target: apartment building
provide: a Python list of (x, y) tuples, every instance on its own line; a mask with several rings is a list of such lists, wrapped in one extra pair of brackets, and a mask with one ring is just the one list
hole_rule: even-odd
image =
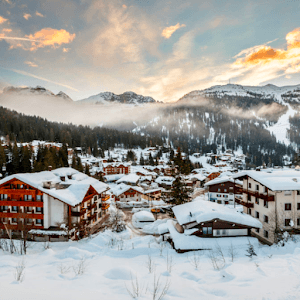
[(233, 176), (235, 180), (238, 179), (243, 180), (243, 187), (240, 189), (243, 194), (243, 199), (235, 199), (236, 203), (242, 204), (245, 212), (261, 221), (263, 225), (263, 229), (252, 229), (252, 235), (255, 236), (265, 243), (270, 244), (276, 243), (284, 231), (296, 233), (300, 233), (300, 172), (295, 170), (262, 170), (260, 171), (248, 171), (242, 172)]
[(226, 205), (229, 204), (234, 204), (234, 200), (236, 196), (237, 197), (241, 196), (241, 188), (243, 184), (243, 182), (239, 180), (233, 180), (233, 178), (231, 177), (226, 176), (222, 177), (219, 177), (212, 180), (208, 182), (204, 185), (208, 190), (208, 200), (212, 202), (216, 202), (217, 203)]
[(63, 224), (69, 228), (74, 228), (73, 233), (74, 236), (84, 235), (87, 229), (93, 227), (102, 217), (110, 205), (106, 203), (109, 198), (105, 192), (110, 188), (106, 184), (77, 171), (71, 168), (61, 168), (51, 171), (47, 171), (35, 173), (27, 173), (10, 175), (0, 181), (0, 234), (4, 235), (10, 232), (16, 235), (25, 229), (30, 229), (37, 237), (46, 237), (49, 231), (49, 241), (54, 236), (60, 236), (61, 226)]

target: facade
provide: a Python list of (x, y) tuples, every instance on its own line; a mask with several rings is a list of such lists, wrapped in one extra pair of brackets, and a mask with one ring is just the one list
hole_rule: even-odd
[(273, 170), (268, 172), (264, 171), (248, 171), (235, 175), (236, 178), (243, 179), (243, 186), (241, 190), (243, 194), (242, 200), (236, 199), (236, 202), (244, 206), (244, 212), (261, 221), (263, 228), (261, 229), (252, 230), (252, 235), (257, 237), (263, 242), (269, 244), (277, 243), (284, 231), (295, 233), (300, 233), (300, 175), (299, 171), (290, 170), (282, 171), (277, 171)]
[(234, 199), (242, 195), (241, 188), (243, 183), (239, 180), (235, 180), (235, 181), (231, 178), (225, 177), (227, 178), (217, 178), (206, 183), (205, 185), (208, 189), (208, 200), (214, 202), (225, 205), (229, 204), (233, 205), (234, 203)]
[(111, 163), (103, 163), (103, 174), (105, 175), (122, 174), (128, 174), (131, 172), (130, 167), (131, 169), (131, 165), (127, 163), (120, 163), (115, 162)]
[(53, 171), (47, 171), (36, 173), (16, 174), (6, 177), (0, 181), (0, 232), (3, 236), (9, 231), (16, 235), (22, 232), (31, 230), (38, 236), (46, 236), (45, 232), (49, 231), (50, 235), (55, 235), (53, 231), (61, 231), (60, 227), (62, 224), (70, 229), (74, 227), (73, 234), (84, 235), (85, 231), (97, 223), (106, 212), (110, 204), (106, 204), (108, 199), (106, 192), (109, 189), (107, 185), (92, 178), (71, 168), (61, 168)]
[(121, 183), (122, 184), (119, 184), (111, 190), (111, 192), (117, 202), (132, 202), (130, 201), (139, 202), (145, 201), (147, 200), (145, 196), (144, 197), (144, 192), (142, 188), (136, 186), (132, 186)]

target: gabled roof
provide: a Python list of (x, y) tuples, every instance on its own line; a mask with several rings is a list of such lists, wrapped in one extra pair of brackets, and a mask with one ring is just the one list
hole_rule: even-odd
[(130, 175), (126, 175), (121, 178), (118, 181), (117, 179), (117, 183), (128, 182), (134, 184), (136, 184), (140, 178), (141, 177), (135, 174), (128, 174)]
[(256, 171), (252, 170), (248, 171), (244, 171), (236, 174), (232, 177), (238, 179), (238, 178), (242, 179), (244, 177), (248, 176), (265, 186), (269, 189), (273, 191), (296, 190), (300, 190), (300, 171), (288, 169), (284, 170), (264, 169), (266, 170)]
[(136, 191), (142, 194), (144, 193), (144, 190), (141, 188), (140, 187), (127, 185), (123, 183), (121, 183), (111, 188), (111, 193), (118, 197), (119, 196), (127, 191), (131, 189)]
[[(74, 169), (70, 168), (60, 168), (52, 171), (46, 171), (34, 173), (20, 173), (11, 175), (1, 180), (0, 181), (0, 185), (4, 184), (10, 181), (15, 178), (45, 193), (65, 203), (74, 207), (75, 206), (82, 202), (86, 194), (90, 187), (94, 188), (99, 195), (109, 189), (108, 185), (84, 174)], [(60, 188), (52, 187), (54, 188), (45, 188), (44, 185), (45, 182), (51, 182), (53, 187), (56, 183), (60, 184)], [(65, 181), (61, 181), (60, 176), (72, 175), (72, 179), (68, 179), (68, 177), (65, 177)]]
[(262, 224), (256, 219), (247, 214), (242, 213), (235, 210), (219, 204), (213, 202), (201, 200), (197, 200), (197, 198), (192, 202), (191, 202), (173, 207), (172, 209), (174, 213), (179, 224), (181, 225), (193, 222), (197, 222), (198, 223), (210, 221), (215, 219), (219, 219), (225, 221), (247, 226), (255, 228), (262, 228)]
[[(223, 177), (218, 177), (206, 183), (205, 186), (209, 186), (222, 183), (229, 182), (234, 183), (234, 178), (233, 180), (232, 176), (221, 176)], [(235, 181), (236, 184), (242, 185), (243, 183), (243, 182), (237, 179)]]

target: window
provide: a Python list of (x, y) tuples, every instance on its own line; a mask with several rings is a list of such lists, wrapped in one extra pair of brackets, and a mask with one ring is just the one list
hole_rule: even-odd
[(42, 220), (40, 219), (36, 219), (36, 224), (41, 225), (42, 224)]
[(224, 193), (228, 192), (227, 191), (227, 189), (224, 189)]
[(4, 194), (4, 199), (7, 199), (8, 197), (8, 195), (6, 194)]
[(202, 228), (203, 234), (208, 235), (212, 234), (212, 227), (204, 227)]
[(285, 226), (290, 226), (291, 220), (292, 219), (285, 219)]
[(249, 182), (248, 187), (251, 188), (251, 183), (250, 184)]
[(264, 237), (267, 238), (269, 237), (268, 231), (264, 230)]
[(32, 195), (28, 195), (28, 200), (32, 200)]
[(300, 210), (300, 203), (297, 203), (297, 210)]
[(291, 203), (285, 203), (285, 209), (286, 211), (290, 211), (291, 209)]
[(217, 230), (216, 233), (216, 235), (220, 235), (220, 230)]
[(17, 218), (12, 218), (12, 223), (17, 223)]
[(259, 233), (260, 231), (260, 229), (258, 228), (256, 228), (256, 233)]
[(300, 195), (300, 191), (298, 189), (297, 194), (298, 195)]
[(228, 195), (223, 195), (224, 198), (228, 198)]
[(256, 184), (256, 191), (259, 191), (259, 186), (260, 185)]
[(300, 226), (300, 218), (298, 218), (297, 221), (297, 226)]
[(37, 195), (36, 198), (37, 201), (42, 201), (42, 196), (41, 195)]
[(264, 186), (264, 193), (267, 193), (267, 188), (268, 187)]
[(255, 211), (255, 217), (259, 219), (259, 212)]
[(264, 222), (267, 223), (268, 223), (268, 216), (264, 215)]
[(284, 194), (286, 196), (292, 195), (292, 191), (285, 191)]
[(264, 201), (264, 207), (268, 208), (268, 201)]
[(256, 197), (255, 199), (255, 203), (258, 204), (259, 204), (259, 198)]
[(218, 189), (218, 192), (221, 192), (221, 189)]
[(226, 230), (224, 228), (222, 231), (223, 236), (224, 235), (226, 235)]
[(18, 208), (17, 206), (12, 206), (12, 210), (13, 212), (17, 212)]
[(251, 195), (248, 194), (247, 197), (248, 201), (251, 201)]
[(36, 212), (42, 212), (42, 207), (36, 207)]
[(249, 215), (253, 214), (252, 213), (251, 209), (249, 209)]

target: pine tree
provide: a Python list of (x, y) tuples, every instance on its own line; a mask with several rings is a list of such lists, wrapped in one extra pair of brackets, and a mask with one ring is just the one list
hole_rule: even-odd
[(74, 169), (76, 169), (77, 165), (76, 158), (74, 154), (72, 157), (72, 162), (71, 167)]
[(20, 172), (23, 173), (28, 173), (32, 171), (31, 158), (32, 154), (31, 151), (28, 146), (24, 146), (26, 147), (22, 147), (21, 152), (20, 168)]
[(16, 140), (12, 149), (11, 167), (11, 173), (14, 174), (19, 173), (20, 169), (20, 157), (19, 150), (17, 146), (16, 142)]
[(184, 185), (180, 176), (176, 176), (172, 186), (170, 195), (171, 199), (171, 203), (174, 205), (178, 205), (183, 204), (189, 202), (189, 194), (188, 196), (189, 191)]
[(247, 257), (252, 258), (253, 256), (257, 256), (256, 252), (255, 251), (254, 247), (250, 242), (249, 240), (248, 249), (246, 250), (248, 254), (246, 254)]
[(85, 164), (85, 174), (89, 176), (90, 176), (90, 168), (88, 164)]
[(80, 157), (78, 156), (77, 155), (76, 162), (76, 168), (79, 172), (83, 172), (83, 168)]
[(152, 166), (154, 166), (154, 161), (151, 153), (150, 151), (149, 158), (149, 164)]
[(140, 165), (145, 165), (145, 161), (142, 153), (141, 152), (140, 159)]
[(1, 144), (0, 142), (0, 171), (2, 174), (3, 176), (4, 171), (2, 171), (2, 169), (5, 165), (6, 167), (6, 156), (4, 148)]

